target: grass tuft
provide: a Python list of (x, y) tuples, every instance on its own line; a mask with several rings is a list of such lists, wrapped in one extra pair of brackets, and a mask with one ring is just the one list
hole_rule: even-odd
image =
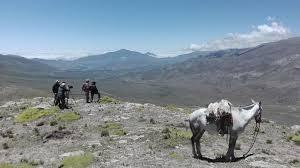
[(74, 121), (80, 119), (80, 115), (78, 113), (74, 112), (64, 112), (66, 113), (61, 113), (56, 116), (56, 119), (59, 121), (65, 122), (69, 122)]
[(300, 145), (300, 135), (295, 135), (290, 139), (293, 141), (297, 144)]
[(93, 161), (94, 160), (93, 155), (89, 153), (85, 153), (85, 154), (77, 156), (72, 156), (64, 158), (62, 162), (62, 166), (60, 167), (65, 168), (85, 168), (89, 166)]
[(10, 163), (0, 163), (0, 168), (33, 168), (36, 166), (33, 166), (27, 163), (12, 164)]
[(175, 152), (170, 152), (169, 155), (171, 158), (178, 160), (183, 160), (184, 158), (182, 156)]
[(266, 141), (267, 144), (272, 144), (273, 143), (272, 140), (268, 139)]
[(187, 141), (188, 139), (189, 141), (192, 136), (192, 133), (188, 131), (183, 130), (175, 128), (166, 128), (161, 132), (163, 133), (163, 137), (165, 145), (168, 147), (174, 148), (176, 146), (182, 143)]
[(55, 114), (59, 111), (59, 108), (57, 107), (52, 107), (48, 109), (47, 109), (27, 108), (15, 117), (15, 121), (19, 123), (30, 122), (38, 119), (43, 117)]
[(176, 106), (172, 104), (169, 104), (165, 106), (166, 109), (170, 111), (179, 111), (179, 108)]
[(101, 96), (100, 103), (105, 104), (119, 104), (120, 102), (120, 101), (108, 96), (103, 96), (102, 98)]
[[(128, 134), (127, 133), (123, 128), (123, 126), (119, 123), (111, 121), (108, 121), (107, 123), (106, 121), (104, 125), (100, 125), (100, 131), (102, 132), (108, 132), (108, 135), (116, 135), (120, 136)], [(107, 137), (107, 133), (105, 134)]]

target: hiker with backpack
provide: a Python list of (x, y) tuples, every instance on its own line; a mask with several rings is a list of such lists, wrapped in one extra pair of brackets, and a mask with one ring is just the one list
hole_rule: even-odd
[(66, 93), (71, 90), (70, 89), (66, 83), (64, 82), (62, 82), (58, 89), (57, 97), (57, 101), (59, 105), (59, 106), (61, 109), (68, 108), (66, 104), (66, 100), (65, 102), (66, 97)]
[(52, 87), (52, 91), (54, 95), (54, 105), (57, 105), (58, 104), (57, 97), (58, 92), (60, 84), (60, 82), (61, 81), (57, 80), (56, 81)]
[(91, 84), (91, 87), (90, 85), (89, 89), (91, 93), (91, 102), (93, 102), (94, 95), (97, 94), (98, 96), (98, 98), (97, 103), (100, 99), (100, 97), (101, 97), (99, 92), (96, 86), (96, 82), (94, 80)]
[(90, 103), (89, 99), (89, 95), (90, 89), (89, 79), (86, 79), (85, 83), (82, 85), (82, 90), (85, 94), (86, 103)]

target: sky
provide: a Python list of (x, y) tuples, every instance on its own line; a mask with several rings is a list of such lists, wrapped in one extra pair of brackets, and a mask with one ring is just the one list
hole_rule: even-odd
[(31, 58), (35, 57), (42, 58), (74, 58), (94, 54), (99, 54), (120, 49), (127, 49), (142, 52), (152, 52), (161, 57), (172, 56), (193, 51), (208, 51), (232, 48), (238, 48), (251, 47), (263, 43), (280, 40), (299, 35), (300, 31), (300, 14), (299, 9), (300, 1), (296, 0), (247, 0), (228, 0), (224, 1), (218, 0), (203, 1), (199, 0), (0, 0), (0, 54), (14, 54)]

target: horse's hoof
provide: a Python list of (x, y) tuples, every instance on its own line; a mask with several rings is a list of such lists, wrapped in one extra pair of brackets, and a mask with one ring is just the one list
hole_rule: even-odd
[(226, 155), (225, 160), (226, 162), (230, 162), (231, 161), (230, 157), (227, 157)]
[(230, 162), (235, 161), (235, 157), (225, 157), (225, 161), (228, 162)]
[(202, 157), (202, 155), (194, 155), (193, 157), (196, 159), (201, 159)]

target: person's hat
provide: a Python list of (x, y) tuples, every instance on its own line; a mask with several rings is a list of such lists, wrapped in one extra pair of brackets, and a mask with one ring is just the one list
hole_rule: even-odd
[(87, 82), (89, 82), (89, 79), (84, 80)]
[(56, 83), (59, 83), (61, 81), (57, 80), (56, 79)]

